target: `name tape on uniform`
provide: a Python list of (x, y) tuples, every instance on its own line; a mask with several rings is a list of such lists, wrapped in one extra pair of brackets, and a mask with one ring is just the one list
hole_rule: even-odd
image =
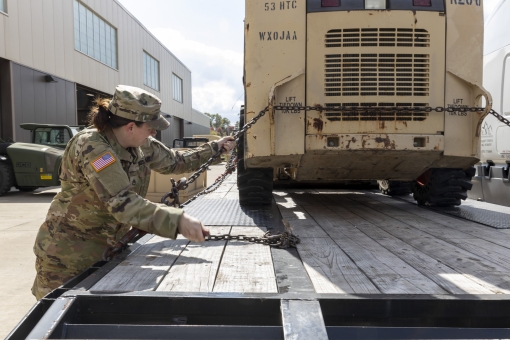
[(99, 172), (116, 162), (116, 158), (113, 156), (111, 152), (106, 152), (106, 153), (96, 159), (91, 163), (96, 172)]

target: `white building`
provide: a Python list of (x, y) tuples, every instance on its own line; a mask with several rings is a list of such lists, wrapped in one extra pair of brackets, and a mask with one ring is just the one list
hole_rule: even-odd
[(198, 111), (192, 110), (191, 71), (164, 46), (130, 13), (116, 0), (0, 0), (0, 136), (5, 139), (10, 138), (16, 141), (29, 141), (29, 133), (19, 128), (20, 123), (83, 124), (94, 96), (112, 96), (116, 85), (121, 84), (139, 87), (155, 94), (163, 101), (162, 110), (172, 126), (157, 137), (169, 146), (175, 138), (209, 133), (209, 118)]

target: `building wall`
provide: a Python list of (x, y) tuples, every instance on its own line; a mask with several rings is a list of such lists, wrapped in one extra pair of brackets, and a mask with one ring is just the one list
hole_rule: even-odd
[(194, 135), (206, 135), (210, 134), (210, 118), (198, 110), (192, 109), (192, 121), (186, 122), (184, 126), (184, 137), (191, 137)]
[(18, 126), (23, 123), (41, 123), (76, 125), (76, 96), (75, 83), (60, 78), (56, 78), (57, 82), (47, 82), (45, 79), (46, 73), (41, 72), (15, 63), (11, 63), (12, 71), (11, 69), (12, 78), (14, 106), (16, 114), (14, 115), (13, 126), (16, 138), (13, 138), (17, 141), (30, 141), (30, 132), (22, 129)]
[[(8, 15), (0, 13), (0, 57), (14, 62), (13, 69), (20, 68), (19, 73), (23, 83), (29, 78), (37, 77), (41, 74), (50, 74), (58, 77), (67, 90), (67, 82), (74, 82), (111, 95), (118, 84), (124, 84), (143, 88), (159, 97), (162, 101), (162, 111), (187, 121), (194, 121), (192, 116), (191, 71), (167, 49), (116, 0), (82, 0), (81, 2), (104, 20), (117, 29), (117, 43), (118, 69), (114, 69), (76, 50), (74, 36), (74, 0), (7, 0)], [(159, 61), (160, 71), (160, 90), (158, 91), (144, 85), (143, 62), (143, 50)], [(174, 100), (172, 96), (172, 72), (183, 80), (183, 103)], [(27, 70), (22, 71), (22, 65), (40, 73), (29, 75)], [(169, 132), (163, 131), (162, 140), (170, 139)], [(40, 100), (41, 93), (33, 93), (34, 100)], [(13, 113), (18, 117), (20, 108), (16, 106)], [(30, 117), (31, 112), (23, 112), (21, 117)], [(37, 80), (34, 85), (34, 92), (38, 85)], [(77, 124), (74, 119), (70, 124)], [(67, 123), (70, 117), (66, 117)]]
[(203, 113), (195, 109), (192, 109), (192, 121), (205, 127), (209, 130), (210, 125), (210, 121), (211, 121), (209, 117)]

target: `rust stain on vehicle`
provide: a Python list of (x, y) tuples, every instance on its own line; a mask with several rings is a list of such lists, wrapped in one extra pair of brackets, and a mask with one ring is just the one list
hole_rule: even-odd
[(382, 143), (384, 144), (384, 148), (387, 149), (396, 149), (396, 146), (395, 141), (390, 140), (389, 136), (387, 135), (386, 134), (386, 138), (378, 137), (374, 138), (375, 142), (379, 144)]
[(251, 86), (251, 82), (249, 82), (246, 86), (246, 87), (250, 87)]
[(246, 30), (249, 31), (249, 25), (250, 27), (249, 22), (246, 27)]
[[(352, 143), (356, 143), (356, 141), (357, 141), (355, 137), (353, 137), (347, 141), (346, 149), (349, 149), (350, 148), (350, 144)], [(364, 145), (364, 142), (363, 143)]]
[(313, 126), (318, 132), (322, 132), (324, 126), (324, 122), (319, 118), (314, 118)]

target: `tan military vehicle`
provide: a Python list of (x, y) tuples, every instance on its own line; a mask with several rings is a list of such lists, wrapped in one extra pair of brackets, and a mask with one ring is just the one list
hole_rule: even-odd
[[(245, 109), (241, 116), (241, 124), (248, 122), (268, 106), (267, 113), (247, 131), (241, 144), (238, 180), (241, 204), (266, 204), (270, 202), (274, 181), (329, 183), (356, 180), (379, 180), (389, 193), (399, 191), (404, 183), (409, 183), (415, 198), (420, 204), (437, 205), (459, 205), (471, 186), (472, 166), (478, 161), (480, 152), (480, 124), (492, 105), (490, 96), (482, 87), (483, 14), (481, 0), (304, 0), (282, 1), (246, 0), (244, 80), (245, 90)], [(485, 109), (478, 112), (463, 112), (460, 108), (481, 106), (485, 96)], [(442, 108), (454, 108), (459, 111), (447, 111)]]

